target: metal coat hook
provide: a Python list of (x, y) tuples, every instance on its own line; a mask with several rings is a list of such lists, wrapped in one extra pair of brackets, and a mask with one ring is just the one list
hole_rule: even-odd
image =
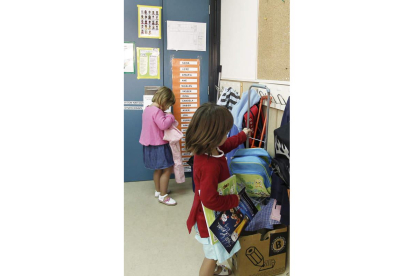
[[(278, 94), (277, 97), (283, 106), (284, 105), (286, 105), (286, 102), (282, 95)], [(282, 102), (280, 99), (280, 98), (283, 99), (284, 104)]]
[(271, 98), (273, 98), (274, 103), (277, 104), (277, 102), (274, 96), (272, 95), (271, 94)]

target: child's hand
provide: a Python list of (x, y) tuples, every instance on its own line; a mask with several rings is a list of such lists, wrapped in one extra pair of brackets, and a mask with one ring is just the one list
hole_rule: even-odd
[(252, 132), (252, 130), (248, 128), (244, 128), (243, 131), (243, 133), (244, 131), (246, 135), (247, 135)]

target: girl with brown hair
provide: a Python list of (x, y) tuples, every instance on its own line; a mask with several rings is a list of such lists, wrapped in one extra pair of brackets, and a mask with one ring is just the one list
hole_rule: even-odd
[(233, 125), (233, 118), (230, 112), (223, 106), (219, 106), (214, 103), (205, 103), (197, 109), (190, 123), (186, 133), (186, 149), (194, 154), (193, 176), (195, 185), (195, 193), (192, 207), (187, 222), (187, 227), (190, 233), (193, 225), (196, 231), (196, 238), (203, 246), (205, 257), (201, 266), (199, 276), (226, 275), (231, 275), (232, 271), (224, 266), (216, 266), (217, 261), (222, 262), (230, 257), (241, 248), (238, 242), (229, 255), (220, 242), (214, 245), (210, 244), (208, 229), (202, 208), (202, 204), (206, 207), (215, 211), (226, 211), (239, 205), (239, 195), (219, 195), (217, 190), (218, 184), (230, 177), (229, 169), (224, 154), (232, 150), (247, 140), (247, 134), (252, 131), (246, 128), (236, 135), (229, 138), (226, 137)]

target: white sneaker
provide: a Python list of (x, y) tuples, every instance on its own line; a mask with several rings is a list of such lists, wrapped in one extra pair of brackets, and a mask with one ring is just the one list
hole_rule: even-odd
[[(158, 198), (160, 196), (160, 192), (155, 191), (155, 198)], [(171, 190), (167, 190), (167, 194), (170, 194), (171, 192)]]
[(173, 206), (177, 205), (177, 202), (166, 194), (167, 195), (161, 196), (159, 196), (159, 202), (169, 206)]

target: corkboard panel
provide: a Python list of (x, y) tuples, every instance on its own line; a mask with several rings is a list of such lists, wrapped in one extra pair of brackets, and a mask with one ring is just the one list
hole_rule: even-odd
[(290, 0), (259, 0), (258, 38), (258, 43), (257, 78), (260, 79), (269, 80), (290, 81)]

